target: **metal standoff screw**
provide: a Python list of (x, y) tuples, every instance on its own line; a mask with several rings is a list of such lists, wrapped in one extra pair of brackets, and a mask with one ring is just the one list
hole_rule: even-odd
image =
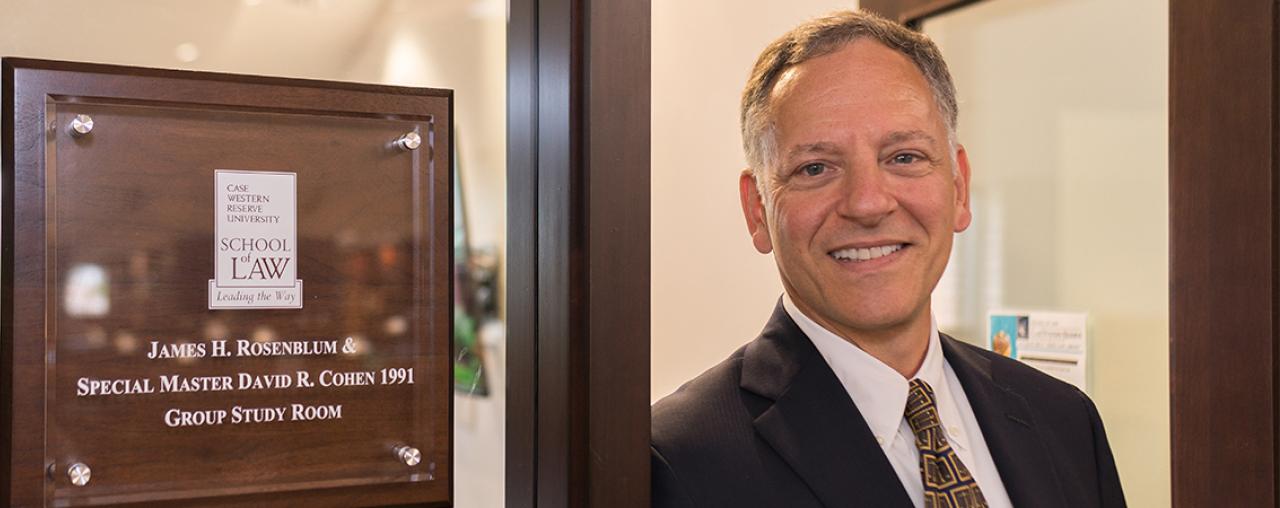
[(414, 466), (421, 462), (421, 454), (418, 449), (408, 446), (399, 446), (394, 450), (397, 457), (398, 457), (408, 466)]
[(91, 476), (91, 469), (86, 465), (82, 463), (75, 463), (70, 466), (67, 472), (69, 478), (72, 484), (76, 486), (84, 486), (89, 483)]
[(396, 141), (397, 146), (403, 149), (412, 151), (420, 147), (422, 142), (422, 138), (417, 132), (411, 131), (400, 136)]
[(73, 118), (69, 125), (69, 131), (72, 136), (79, 137), (86, 135), (92, 131), (94, 124), (92, 117), (88, 115), (80, 114)]

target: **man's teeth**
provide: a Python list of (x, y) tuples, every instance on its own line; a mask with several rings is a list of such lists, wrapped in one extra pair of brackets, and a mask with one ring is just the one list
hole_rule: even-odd
[(831, 255), (839, 260), (864, 261), (881, 257), (897, 251), (904, 247), (902, 244), (896, 244), (883, 246), (864, 248), (853, 248), (840, 250), (832, 252)]

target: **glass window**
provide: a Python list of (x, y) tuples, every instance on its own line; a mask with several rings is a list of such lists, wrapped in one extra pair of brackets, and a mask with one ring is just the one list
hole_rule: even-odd
[(987, 0), (926, 21), (922, 29), (940, 45), (957, 85), (960, 113), (959, 136), (972, 164), (973, 225), (956, 239), (951, 262), (933, 297), (940, 329), (985, 345), (988, 312), (997, 309), (1088, 313), (1088, 391), (1104, 419), (1128, 499), (1133, 506), (1168, 506), (1170, 502), (1168, 335), (1168, 283), (1167, 2), (1148, 0), (1116, 3), (1104, 0)]

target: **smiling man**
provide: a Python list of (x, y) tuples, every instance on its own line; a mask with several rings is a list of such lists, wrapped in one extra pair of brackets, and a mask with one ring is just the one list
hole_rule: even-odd
[(1100, 418), (1092, 402), (1081, 391), (1012, 360), (975, 348), (938, 332), (930, 310), (930, 295), (946, 267), (954, 235), (969, 226), (969, 161), (956, 136), (957, 110), (953, 83), (936, 46), (924, 36), (866, 12), (841, 12), (803, 24), (770, 45), (758, 59), (742, 100), (742, 135), (750, 168), (739, 177), (742, 208), (756, 250), (773, 254), (785, 292), (760, 336), (653, 407), (653, 505), (663, 507), (1124, 507), (1122, 490)]

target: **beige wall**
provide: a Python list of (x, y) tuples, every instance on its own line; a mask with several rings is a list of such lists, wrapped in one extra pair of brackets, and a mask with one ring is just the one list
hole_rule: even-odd
[(736, 179), (745, 165), (740, 144), (738, 117), (739, 95), (757, 55), (770, 42), (800, 21), (856, 4), (845, 0), (798, 0), (793, 2), (724, 0), (677, 1), (652, 0), (652, 173), (651, 280), (652, 371), (651, 396), (655, 401), (726, 356), (759, 333), (782, 291), (771, 256), (759, 255), (751, 245), (739, 204)]

